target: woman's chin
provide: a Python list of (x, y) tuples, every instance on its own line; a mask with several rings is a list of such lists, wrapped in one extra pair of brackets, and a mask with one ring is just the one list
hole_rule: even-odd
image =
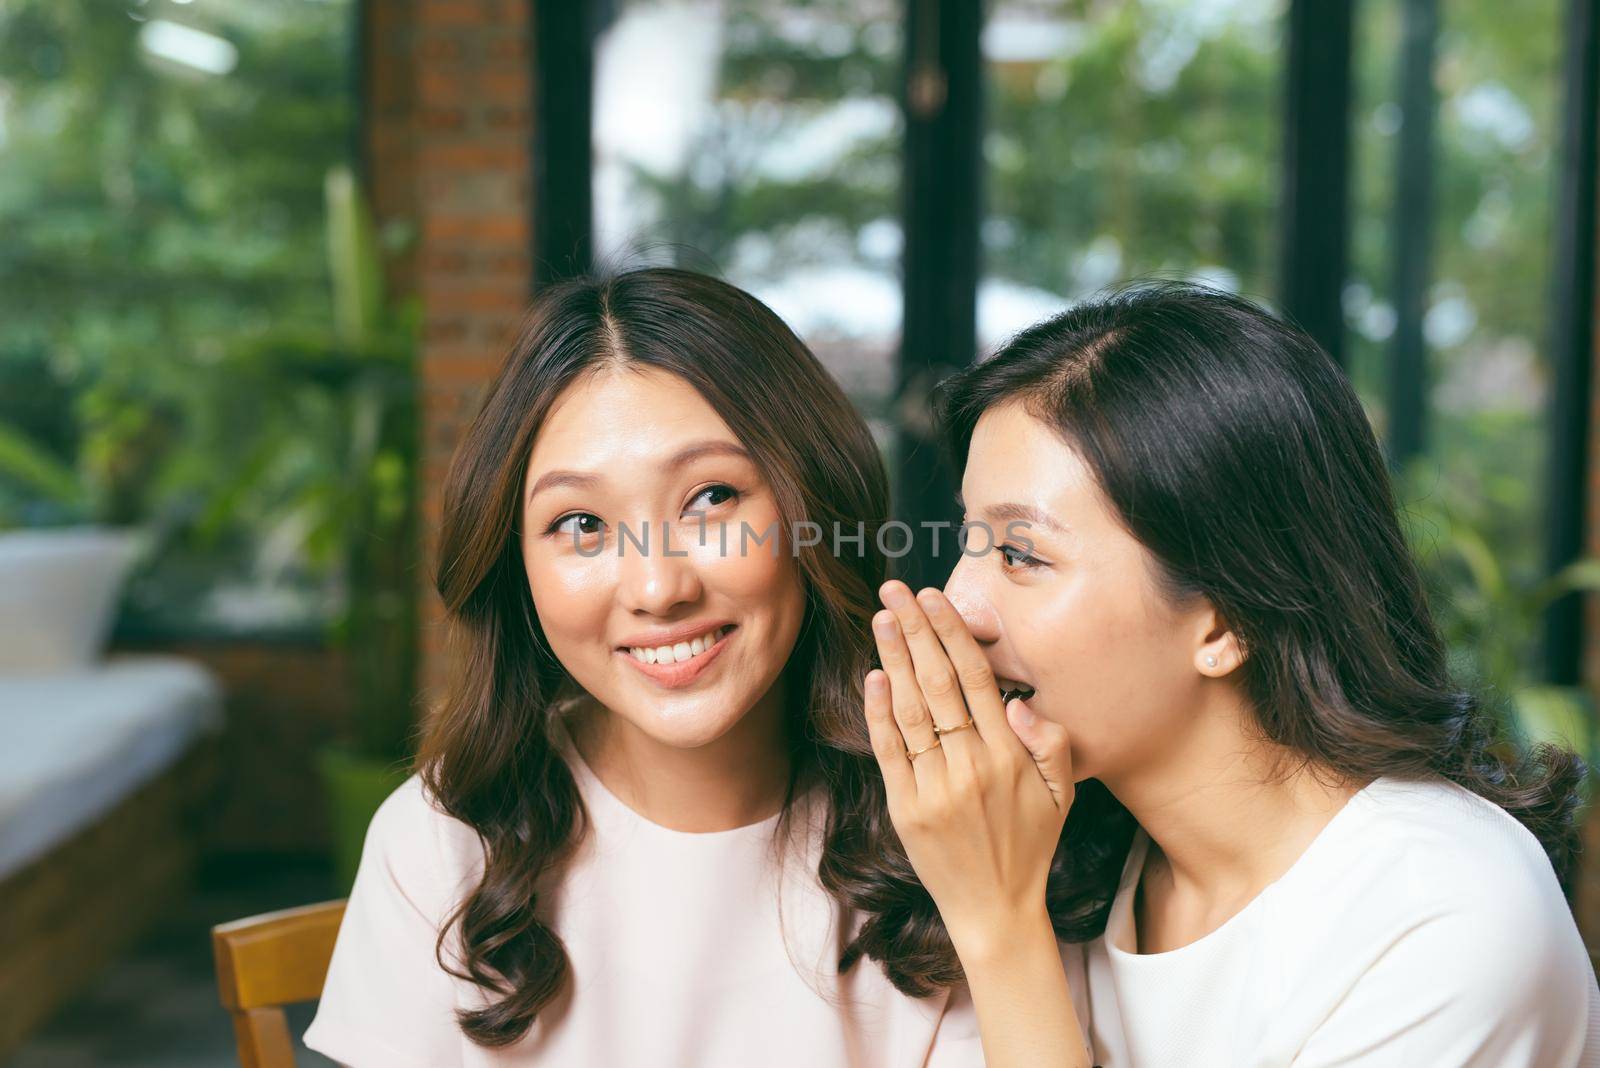
[(663, 697), (652, 701), (634, 697), (625, 706), (612, 709), (653, 742), (674, 748), (693, 749), (711, 744), (729, 732), (742, 718), (747, 703), (733, 696), (712, 691), (702, 694)]

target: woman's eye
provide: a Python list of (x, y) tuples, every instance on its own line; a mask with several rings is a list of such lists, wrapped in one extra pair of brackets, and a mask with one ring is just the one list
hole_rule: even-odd
[[(688, 511), (702, 511), (721, 504), (737, 497), (737, 492), (731, 487), (724, 484), (715, 484), (704, 489), (691, 500)], [(703, 502), (699, 507), (695, 506)]]
[(1019, 569), (1037, 566), (1043, 562), (1036, 558), (1010, 545), (1002, 544), (997, 547), (1002, 559), (1003, 565), (1009, 569)]
[(549, 529), (548, 533), (562, 533), (575, 538), (598, 534), (604, 527), (603, 521), (589, 513), (572, 513), (556, 520)]

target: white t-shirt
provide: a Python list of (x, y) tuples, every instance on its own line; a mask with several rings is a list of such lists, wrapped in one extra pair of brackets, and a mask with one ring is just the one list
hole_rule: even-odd
[[(515, 1065), (612, 1068), (713, 1068), (865, 1066), (895, 1068), (978, 1068), (984, 1063), (975, 1015), (965, 988), (921, 1000), (895, 991), (875, 961), (862, 960), (843, 978), (835, 973), (841, 940), (837, 908), (816, 881), (822, 807), (803, 798), (792, 825), (812, 828), (808, 845), (779, 866), (773, 841), (777, 817), (744, 828), (705, 834), (673, 831), (644, 819), (611, 794), (569, 746), (565, 754), (594, 827), (551, 892), (541, 894), (539, 909), (567, 946), (573, 985), (545, 1010), (522, 1041), (501, 1050), (481, 1048), (459, 1032), (453, 1009), (487, 1004), (478, 987), (449, 976), (435, 961), (435, 935), (450, 909), (482, 874), (483, 852), (472, 829), (435, 809), (414, 775), (382, 804), (371, 824), (316, 1016), (303, 1037), (307, 1046), (355, 1068), (474, 1068)], [(445, 957), (460, 939), (454, 926)]]
[(1376, 780), (1341, 808), (1292, 867), (1220, 927), (1185, 947), (1154, 954), (1134, 953), (1133, 899), (1150, 841), (1142, 829), (1135, 833), (1104, 936), (1063, 952), (1096, 1064), (1112, 1068), (1235, 1068), (1360, 1066), (1364, 1068), (1563, 1068), (1600, 1066), (1600, 988), (1547, 856), (1533, 835), (1503, 809), (1444, 779), (1410, 782), (1386, 777)]

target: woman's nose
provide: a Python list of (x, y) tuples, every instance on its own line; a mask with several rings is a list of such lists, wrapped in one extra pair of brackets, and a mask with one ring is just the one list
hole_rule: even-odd
[(663, 525), (652, 522), (649, 536), (620, 539), (616, 551), (620, 554), (618, 598), (626, 610), (658, 615), (666, 614), (677, 606), (697, 600), (702, 589), (694, 558), (676, 538), (663, 538)]
[(984, 589), (977, 569), (983, 558), (963, 556), (958, 561), (945, 587), (945, 594), (964, 621), (976, 640), (983, 644), (998, 640), (999, 632), (997, 617)]

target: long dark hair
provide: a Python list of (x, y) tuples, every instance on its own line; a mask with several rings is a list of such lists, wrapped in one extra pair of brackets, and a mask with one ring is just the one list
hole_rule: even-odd
[[(416, 766), (437, 807), (477, 831), (486, 856), (483, 877), (442, 926), (435, 952), (441, 966), (488, 992), (487, 1006), (457, 1013), (462, 1031), (481, 1046), (507, 1046), (522, 1037), (567, 980), (570, 964), (559, 937), (535, 912), (541, 880), (558, 874), (583, 832), (584, 813), (572, 773), (559, 754), (556, 717), (573, 684), (540, 630), (521, 559), (519, 494), (534, 439), (555, 398), (572, 382), (605, 366), (656, 367), (683, 378), (709, 402), (751, 454), (774, 492), (785, 531), (803, 520), (840, 533), (857, 552), (835, 553), (799, 544), (797, 561), (806, 593), (803, 623), (783, 677), (792, 757), (788, 802), (816, 783), (829, 800), (819, 879), (862, 928), (846, 941), (841, 971), (864, 955), (879, 959), (900, 989), (923, 995), (960, 977), (956, 959), (930, 897), (917, 881), (893, 830), (863, 721), (861, 686), (873, 653), (868, 626), (887, 567), (876, 536), (888, 513), (887, 481), (879, 453), (864, 422), (802, 341), (762, 302), (723, 281), (679, 269), (652, 268), (558, 283), (541, 291), (454, 454), (445, 482), (435, 582), (444, 605), (454, 677), (427, 723)], [(446, 937), (460, 927), (461, 967), (444, 959)]]
[[(1501, 806), (1538, 837), (1569, 894), (1577, 848), (1576, 815), (1585, 768), (1575, 755), (1548, 744), (1521, 755), (1499, 734), (1498, 722), (1471, 692), (1455, 685), (1401, 526), (1383, 456), (1355, 393), (1340, 369), (1304, 331), (1239, 297), (1184, 283), (1142, 283), (1077, 306), (1016, 335), (993, 357), (944, 382), (939, 409), (956, 466), (963, 469), (978, 416), (995, 404), (1012, 400), (1053, 429), (1080, 455), (1123, 525), (1153, 556), (1163, 591), (1175, 604), (1205, 597), (1229, 624), (1246, 653), (1238, 675), (1261, 735), (1306, 763), (1351, 781), (1439, 774)], [(1060, 936), (1082, 942), (1101, 934), (1135, 827), (1133, 817), (1100, 782), (1080, 783), (1049, 878), (1048, 902)]]

